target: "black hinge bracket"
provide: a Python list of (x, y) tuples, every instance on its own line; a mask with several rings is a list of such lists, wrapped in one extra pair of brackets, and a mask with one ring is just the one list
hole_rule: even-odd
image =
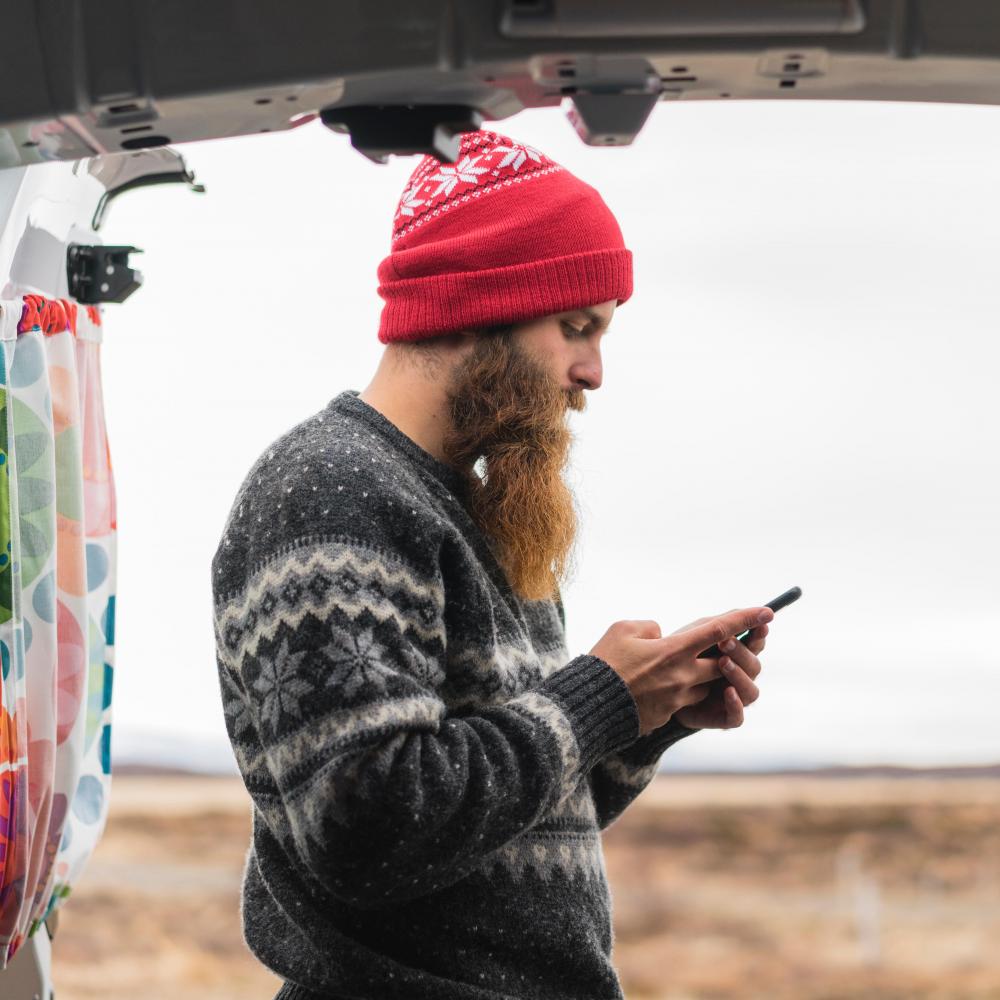
[(129, 266), (129, 253), (144, 251), (132, 246), (117, 246), (70, 244), (67, 253), (67, 272), (70, 297), (83, 304), (95, 304), (105, 302), (123, 302), (143, 283), (143, 275)]

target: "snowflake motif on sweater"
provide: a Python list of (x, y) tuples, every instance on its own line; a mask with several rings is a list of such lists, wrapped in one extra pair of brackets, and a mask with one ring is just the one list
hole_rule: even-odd
[(252, 686), (259, 696), (262, 717), (274, 730), (278, 730), (282, 714), (301, 717), (301, 701), (312, 693), (312, 686), (298, 675), (299, 664), (307, 655), (306, 650), (290, 654), (286, 638), (282, 642), (275, 659), (263, 658), (260, 663), (260, 671)]
[(402, 651), (403, 662), (407, 673), (417, 679), (421, 684), (429, 686), (437, 686), (446, 676), (437, 664), (435, 658), (426, 655), (417, 648), (407, 648)]
[(330, 661), (333, 668), (327, 675), (328, 681), (338, 686), (346, 695), (353, 696), (357, 691), (366, 689), (375, 694), (385, 694), (386, 680), (392, 673), (381, 664), (388, 651), (375, 640), (371, 628), (356, 632), (332, 625), (333, 640), (320, 650)]
[(219, 668), (219, 674), (224, 710), (227, 729), (239, 737), (252, 730), (253, 721), (249, 704), (240, 684), (226, 664), (220, 663)]

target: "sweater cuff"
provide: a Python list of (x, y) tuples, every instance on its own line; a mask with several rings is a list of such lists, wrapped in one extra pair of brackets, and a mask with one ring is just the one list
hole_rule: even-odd
[(624, 748), (636, 740), (640, 727), (637, 705), (625, 681), (606, 661), (588, 653), (575, 658), (544, 680), (535, 690), (557, 703), (569, 720), (577, 743), (580, 758), (579, 773), (586, 774), (600, 758), (607, 754)]
[(689, 727), (672, 718), (664, 724), (637, 739), (619, 752), (619, 757), (626, 763), (641, 767), (656, 762), (664, 751), (680, 740), (702, 730)]

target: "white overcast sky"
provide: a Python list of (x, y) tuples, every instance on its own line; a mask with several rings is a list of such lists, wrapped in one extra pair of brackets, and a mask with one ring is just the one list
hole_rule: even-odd
[[(663, 103), (630, 148), (588, 148), (558, 109), (531, 110), (487, 126), (538, 147), (597, 188), (615, 213), (635, 258), (635, 291), (603, 339), (604, 382), (573, 421), (571, 481), (582, 511), (576, 577), (565, 589), (570, 655), (587, 652), (616, 619), (655, 619), (667, 633), (699, 617), (766, 602), (796, 584), (803, 598), (778, 614), (762, 656), (761, 695), (738, 730), (699, 732), (665, 754), (663, 769), (846, 763), (946, 764), (999, 762), (1000, 650), (995, 636), (1000, 604), (1000, 403), (998, 399), (1000, 284), (1000, 107), (797, 101)], [(125, 304), (106, 306), (102, 372), (118, 503), (118, 581), (112, 756), (230, 763), (214, 658), (209, 564), (237, 489), (254, 459), (270, 442), (346, 388), (364, 389), (380, 357), (376, 266), (388, 250), (392, 214), (416, 156), (373, 164), (315, 121), (289, 133), (176, 146), (207, 191), (198, 196), (177, 185), (129, 192), (113, 204), (101, 236), (109, 244), (136, 244), (146, 284)]]

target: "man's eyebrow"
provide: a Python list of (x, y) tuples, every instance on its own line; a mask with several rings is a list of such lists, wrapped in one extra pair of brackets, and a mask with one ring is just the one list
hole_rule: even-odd
[(584, 316), (588, 319), (589, 323), (599, 328), (607, 325), (606, 320), (594, 309), (588, 307), (584, 307), (574, 311), (574, 314)]

